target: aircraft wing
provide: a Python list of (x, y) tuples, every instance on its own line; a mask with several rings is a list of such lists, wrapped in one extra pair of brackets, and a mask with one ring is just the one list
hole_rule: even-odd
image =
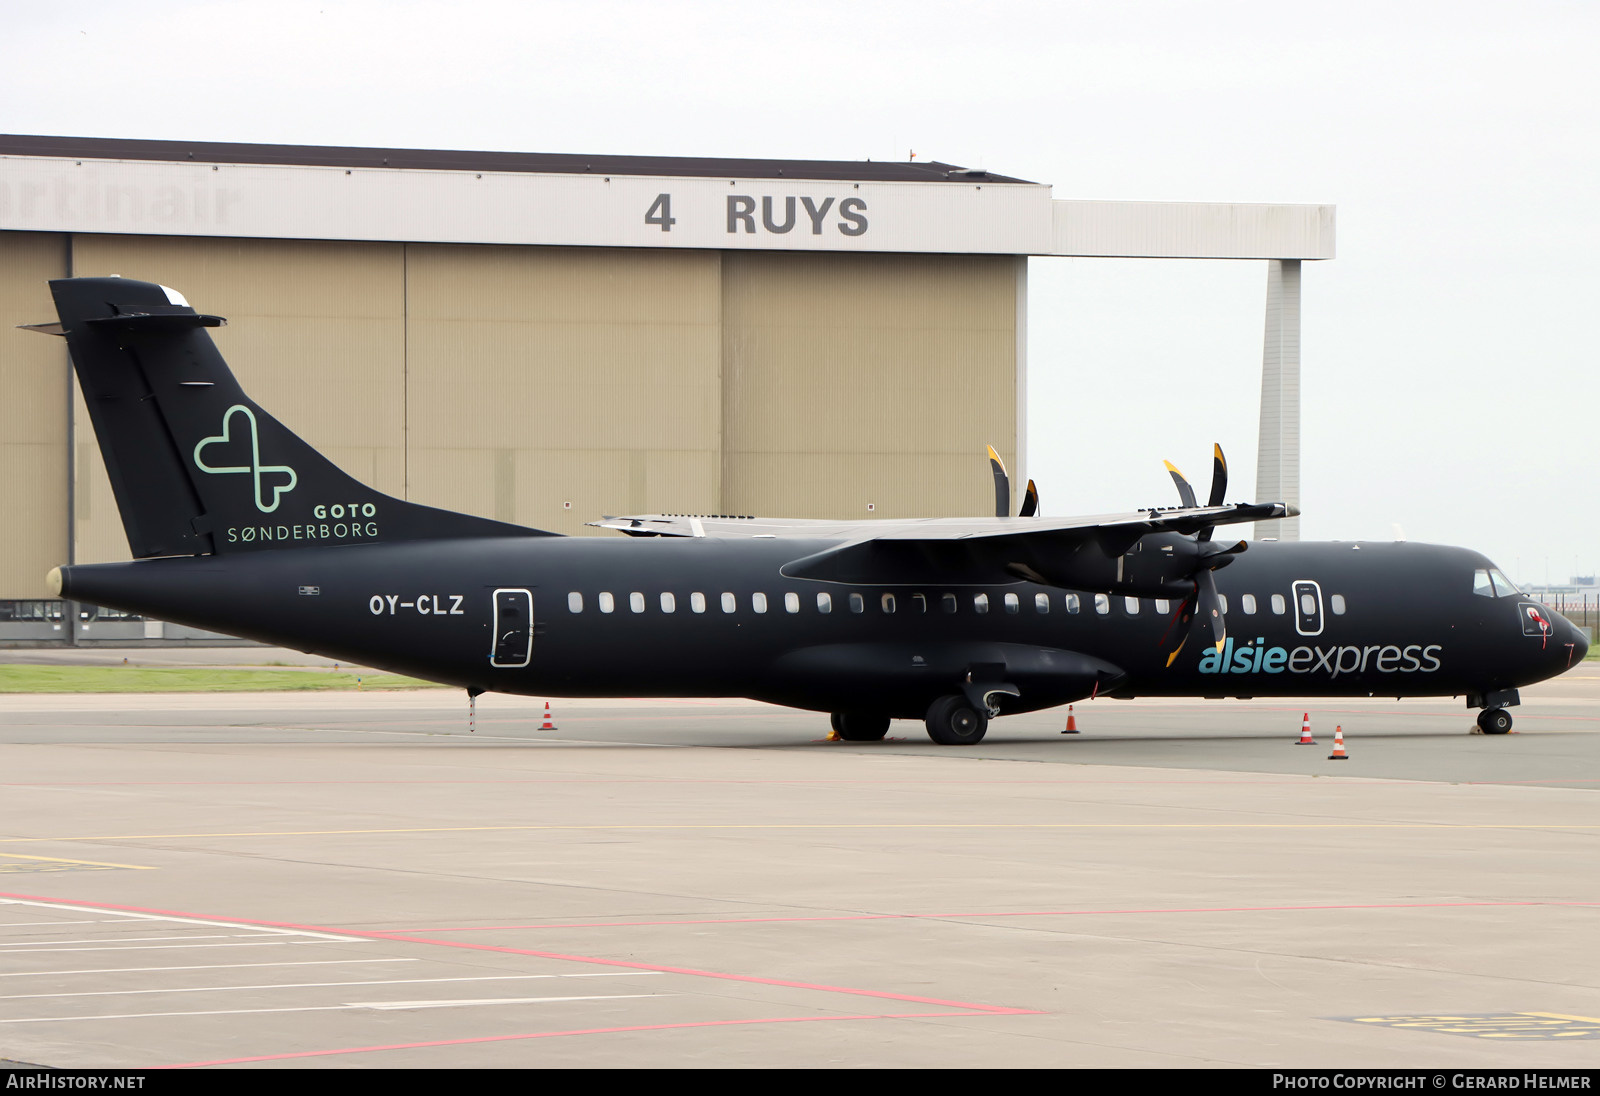
[(780, 570), (787, 577), (858, 583), (994, 583), (1025, 579), (1076, 589), (1112, 589), (1137, 580), (1122, 559), (1150, 534), (1172, 534), (1144, 555), (1151, 559), (1134, 571), (1154, 570), (1142, 586), (1164, 597), (1173, 582), (1189, 583), (1202, 555), (1223, 557), (1243, 549), (1203, 546), (1186, 538), (1215, 526), (1293, 516), (1298, 511), (1282, 502), (1149, 509), (1130, 513), (1056, 518), (949, 518), (837, 521), (720, 516), (648, 515), (613, 517), (590, 524), (638, 535), (718, 538), (836, 540), (833, 544), (788, 562)]
[(840, 539), (855, 543), (880, 540), (959, 540), (1000, 537), (1023, 537), (1074, 532), (1127, 533), (1138, 536), (1154, 532), (1194, 533), (1208, 527), (1291, 516), (1298, 512), (1281, 502), (1193, 507), (1154, 508), (1126, 513), (1067, 517), (943, 518), (848, 520), (771, 518), (724, 515), (683, 515), (655, 514), (607, 516), (589, 525), (637, 536)]

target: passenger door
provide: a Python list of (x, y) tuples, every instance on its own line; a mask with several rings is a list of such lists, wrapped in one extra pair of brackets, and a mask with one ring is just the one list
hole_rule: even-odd
[(531, 590), (523, 588), (502, 588), (494, 590), (493, 646), (491, 652), (491, 665), (498, 668), (521, 668), (530, 664), (533, 621)]
[(1311, 580), (1295, 580), (1292, 585), (1292, 598), (1297, 632), (1302, 636), (1316, 636), (1322, 633), (1324, 623), (1322, 597), (1319, 583)]

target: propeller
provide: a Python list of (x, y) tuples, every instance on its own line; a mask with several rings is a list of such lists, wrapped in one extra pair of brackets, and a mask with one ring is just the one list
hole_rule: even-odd
[(988, 449), (988, 455), (994, 480), (995, 498), (995, 516), (1002, 518), (1009, 516), (1010, 504), (1010, 489), (1009, 478), (1002, 460), (992, 445)]
[[(1003, 462), (994, 448), (989, 445), (988, 454), (995, 485), (995, 516), (1003, 518), (1009, 516), (1010, 502), (1010, 481)], [(1038, 513), (1038, 492), (1034, 482), (1031, 478), (1028, 482), (1022, 505), (1017, 516), (1030, 518)]]
[[(1196, 613), (1207, 618), (1215, 648), (1220, 652), (1226, 641), (1225, 619), (1212, 572), (1232, 561), (1232, 557), (1246, 550), (1249, 542), (1241, 540), (1227, 547), (1212, 546), (1210, 542), (1214, 527), (1208, 526), (1196, 533), (1195, 539), (1199, 547), (1193, 590), (1180, 604), (1160, 642), (1163, 648), (1176, 627), (1179, 633), (1177, 646), (1168, 657), (1167, 666), (1171, 666), (1182, 650), (1192, 629), (1188, 626)], [(1214, 445), (1213, 477), (1207, 505), (1213, 507), (1223, 505), (1227, 483), (1226, 460), (1220, 445)], [(1196, 508), (1197, 500), (1193, 487), (1171, 462), (1165, 462), (1185, 508)]]

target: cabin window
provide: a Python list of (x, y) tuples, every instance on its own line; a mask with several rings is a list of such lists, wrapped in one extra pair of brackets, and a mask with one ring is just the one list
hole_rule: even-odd
[(864, 612), (864, 597), (858, 593), (850, 593), (849, 598), (850, 612), (859, 614)]
[(1314, 617), (1317, 613), (1317, 599), (1311, 592), (1305, 592), (1300, 595), (1300, 605), (1301, 611), (1307, 618)]
[(788, 613), (795, 614), (799, 612), (800, 608), (800, 600), (798, 594), (793, 592), (788, 592), (784, 594), (784, 601), (785, 609)]
[(1070, 615), (1078, 614), (1080, 610), (1080, 600), (1078, 595), (1074, 593), (1066, 593), (1064, 599), (1066, 612)]
[(948, 614), (955, 614), (958, 610), (958, 598), (952, 593), (947, 593), (942, 596), (943, 611)]
[(974, 596), (974, 609), (977, 614), (986, 614), (989, 609), (989, 601), (987, 593), (979, 593)]
[(821, 592), (816, 595), (816, 600), (818, 612), (825, 614), (831, 613), (832, 604), (830, 594), (826, 592)]
[(1110, 610), (1110, 601), (1108, 595), (1101, 593), (1094, 594), (1094, 606), (1097, 614), (1104, 615), (1108, 614)]
[(1254, 615), (1257, 610), (1256, 597), (1252, 594), (1241, 595), (1241, 608), (1245, 615)]
[(669, 614), (675, 612), (675, 594), (668, 592), (663, 592), (660, 596), (660, 607), (662, 612)]
[(642, 592), (632, 592), (629, 596), (629, 602), (631, 611), (635, 613), (643, 613), (645, 609), (645, 599)]
[(912, 595), (917, 611), (921, 613), (926, 614), (928, 606), (927, 596), (921, 593), (917, 593)]
[(756, 592), (751, 595), (751, 606), (754, 613), (763, 614), (767, 612), (768, 606), (767, 596), (762, 592)]
[(1006, 613), (1016, 615), (1020, 610), (1020, 600), (1017, 594), (1008, 592), (1004, 596), (1003, 600)]
[(1140, 599), (1133, 597), (1125, 597), (1125, 609), (1128, 615), (1137, 615), (1141, 609), (1141, 604)]
[(1492, 583), (1487, 569), (1477, 569), (1474, 574), (1473, 594), (1480, 596), (1492, 598), (1494, 594)]
[(1497, 595), (1500, 597), (1515, 596), (1521, 593), (1520, 589), (1514, 584), (1497, 568), (1490, 568), (1490, 575), (1494, 583)]
[(1272, 612), (1276, 615), (1284, 615), (1286, 611), (1286, 600), (1284, 596), (1280, 594), (1273, 594), (1271, 597), (1271, 606)]
[(737, 607), (736, 600), (736, 596), (730, 592), (723, 592), (720, 599), (721, 608), (724, 613), (734, 613)]
[(598, 594), (597, 599), (600, 612), (607, 614), (612, 613), (615, 607), (613, 595), (609, 592), (602, 592)]
[(1228, 599), (1226, 595), (1219, 595), (1218, 596), (1219, 607), (1222, 614), (1225, 615), (1229, 612)]
[(1346, 608), (1345, 597), (1341, 594), (1333, 594), (1330, 598), (1330, 608), (1333, 614), (1338, 615), (1344, 615)]
[(1036, 612), (1043, 614), (1049, 612), (1049, 596), (1045, 593), (1037, 593), (1034, 600)]
[(881, 605), (882, 611), (886, 614), (893, 614), (896, 610), (895, 595), (888, 593), (881, 595)]
[(583, 595), (579, 592), (570, 592), (567, 600), (569, 611), (573, 613), (581, 613), (583, 610)]
[(701, 592), (695, 592), (690, 595), (690, 602), (691, 608), (694, 613), (704, 613), (706, 609), (706, 602), (705, 595)]
[(1160, 615), (1167, 615), (1170, 611), (1170, 601), (1166, 599), (1155, 599), (1153, 604), (1155, 612)]

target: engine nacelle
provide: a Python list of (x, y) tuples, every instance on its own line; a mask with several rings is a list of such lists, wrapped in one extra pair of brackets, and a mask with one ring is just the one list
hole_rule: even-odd
[(1245, 541), (1221, 547), (1176, 533), (1156, 533), (1143, 536), (1121, 551), (1122, 545), (1107, 545), (1096, 539), (1082, 541), (1069, 552), (1044, 558), (1034, 558), (1012, 565), (1012, 572), (1022, 577), (1067, 589), (1142, 597), (1180, 599), (1194, 592), (1196, 573), (1204, 569), (1215, 569), (1230, 563), (1233, 556), (1244, 549)]

